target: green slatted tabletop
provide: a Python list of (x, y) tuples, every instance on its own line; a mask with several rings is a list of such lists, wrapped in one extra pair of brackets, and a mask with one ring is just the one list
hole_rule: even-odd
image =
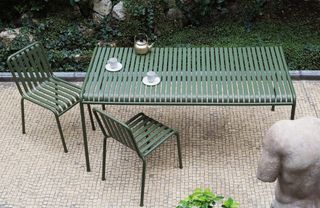
[[(288, 70), (282, 47), (252, 47), (230, 48), (213, 48), (209, 47), (195, 48), (153, 48), (151, 52), (146, 55), (137, 55), (132, 48), (124, 48), (96, 47), (94, 51), (84, 83), (81, 95), (81, 104), (97, 104), (154, 105), (271, 105), (273, 110), (275, 105), (292, 105), (291, 119), (294, 119), (296, 100), (295, 91)], [(142, 83), (142, 79), (150, 69), (154, 71), (162, 78), (160, 84), (153, 86), (147, 86)], [(105, 69), (109, 57), (116, 57), (123, 66), (122, 70), (117, 72), (110, 72)]]
[[(119, 48), (97, 47), (94, 52), (84, 84), (82, 95), (83, 102), (87, 103), (104, 104), (184, 105), (293, 105), (295, 101), (295, 94), (281, 47), (233, 48), (155, 48), (146, 55), (136, 55), (132, 48)], [(143, 78), (149, 70), (156, 71), (161, 79), (160, 85), (152, 86), (147, 86), (142, 83)], [(110, 72), (104, 69), (109, 57), (116, 57), (123, 65), (123, 69), (118, 72)]]

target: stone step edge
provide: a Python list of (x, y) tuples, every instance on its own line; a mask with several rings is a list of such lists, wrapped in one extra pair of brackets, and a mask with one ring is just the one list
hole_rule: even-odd
[[(292, 79), (295, 80), (320, 80), (320, 69), (319, 71), (315, 70), (292, 70), (294, 71), (289, 71), (289, 73)], [(54, 75), (65, 80), (70, 81), (78, 82), (79, 81), (83, 81), (86, 74), (86, 72), (54, 72)], [(0, 72), (0, 82), (11, 82), (13, 81), (12, 76), (10, 72)]]

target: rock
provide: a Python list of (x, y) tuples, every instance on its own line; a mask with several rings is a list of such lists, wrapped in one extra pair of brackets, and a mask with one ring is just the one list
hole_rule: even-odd
[(180, 9), (174, 8), (170, 8), (167, 13), (167, 17), (172, 20), (176, 20), (183, 19), (184, 16)]
[(110, 11), (111, 13), (112, 5), (112, 1), (110, 0), (94, 0), (93, 3), (93, 9), (96, 14), (95, 15), (101, 16), (101, 17), (109, 15)]
[(125, 10), (124, 5), (122, 1), (120, 1), (120, 2), (116, 4), (113, 8), (112, 15), (113, 17), (119, 20), (125, 20)]
[(179, 27), (179, 28), (184, 26), (188, 24), (188, 20), (181, 10), (177, 8), (170, 8), (167, 13), (166, 16), (169, 19), (167, 20), (172, 20), (174, 21), (176, 26)]
[(29, 34), (28, 37), (30, 42), (33, 42), (35, 40), (33, 35)]
[(81, 58), (80, 54), (77, 54), (73, 56), (74, 60), (77, 62), (78, 62), (82, 59)]
[(30, 19), (30, 16), (26, 13), (25, 13), (21, 15), (21, 21), (23, 21), (21, 22), (26, 21)]
[(314, 208), (319, 207), (320, 197), (320, 136), (320, 119), (313, 117), (305, 117), (293, 121), (289, 120), (277, 121), (268, 131), (263, 141), (262, 155), (258, 165), (257, 178), (265, 182), (273, 182), (277, 180), (275, 191), (275, 196), (271, 206), (273, 208)]
[(99, 14), (95, 13), (93, 13), (92, 16), (93, 22), (98, 23), (100, 24), (102, 19), (103, 19), (103, 16)]
[(10, 41), (9, 42), (15, 39), (20, 33), (20, 28), (15, 28), (17, 29), (8, 29), (4, 31), (3, 30), (0, 34), (0, 38), (6, 41)]
[(70, 57), (74, 60), (74, 61), (78, 63), (82, 63), (90, 61), (91, 57), (91, 56), (79, 54), (76, 54)]

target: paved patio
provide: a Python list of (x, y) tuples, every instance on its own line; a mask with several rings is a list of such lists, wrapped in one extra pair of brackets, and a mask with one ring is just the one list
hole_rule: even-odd
[[(0, 207), (134, 207), (139, 207), (141, 166), (139, 159), (133, 152), (114, 141), (109, 140), (107, 144), (107, 180), (101, 182), (102, 135), (100, 131), (88, 130), (89, 146), (91, 161), (92, 173), (85, 172), (84, 153), (79, 108), (76, 107), (60, 118), (69, 152), (64, 154), (53, 114), (35, 105), (26, 102), (26, 135), (21, 134), (20, 97), (13, 83), (0, 83), (0, 137), (1, 141), (0, 150)], [(128, 106), (107, 106), (107, 111), (124, 120), (141, 111), (180, 131), (181, 137), (182, 153), (184, 166), (182, 170), (178, 168), (178, 164), (175, 139), (168, 141), (148, 158), (145, 199), (145, 207), (168, 208), (175, 207), (181, 199), (187, 196), (197, 187), (208, 187), (218, 194), (232, 197), (241, 203), (240, 207), (249, 208), (268, 208), (272, 199), (274, 184), (261, 183), (255, 178), (257, 164), (260, 154), (262, 138), (269, 127), (276, 121), (289, 118), (291, 106), (277, 107), (275, 112), (270, 111), (270, 107), (182, 107)], [(296, 117), (320, 115), (320, 82), (306, 81), (295, 81), (294, 84), (297, 94), (298, 101)], [(87, 126), (90, 127), (89, 120), (87, 115)]]

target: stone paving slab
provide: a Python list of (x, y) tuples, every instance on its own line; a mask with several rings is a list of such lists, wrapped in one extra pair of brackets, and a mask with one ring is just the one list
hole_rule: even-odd
[[(88, 174), (85, 170), (84, 154), (79, 109), (78, 105), (60, 118), (69, 152), (64, 154), (53, 114), (33, 104), (26, 102), (26, 135), (21, 134), (20, 97), (13, 83), (0, 83), (0, 137), (1, 141), (0, 150), (0, 207), (116, 207), (138, 207), (140, 194), (140, 180), (142, 164), (134, 153), (113, 140), (109, 140), (107, 144), (107, 181), (101, 181), (102, 135), (100, 131), (88, 130), (89, 147), (92, 171)], [(125, 120), (142, 111), (148, 115), (180, 131), (184, 169), (178, 169), (178, 162), (175, 139), (170, 140), (148, 157), (145, 199), (145, 207), (167, 208), (175, 207), (180, 200), (188, 195), (197, 187), (208, 187), (218, 194), (232, 197), (241, 203), (240, 207), (249, 208), (268, 208), (272, 199), (274, 184), (262, 183), (255, 178), (257, 163), (260, 155), (261, 141), (267, 129), (276, 121), (289, 118), (291, 106), (276, 107), (276, 111), (272, 112), (269, 107), (195, 107), (165, 106), (161, 107), (153, 106), (107, 106), (107, 111), (119, 118)], [(298, 99), (296, 117), (311, 116), (318, 116), (320, 109), (320, 82), (312, 81), (296, 81), (294, 84)], [(87, 127), (90, 127), (89, 120), (87, 116)]]

